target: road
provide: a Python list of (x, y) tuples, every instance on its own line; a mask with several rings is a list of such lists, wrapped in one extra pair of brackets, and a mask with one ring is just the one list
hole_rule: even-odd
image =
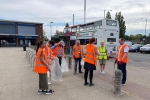
[[(150, 54), (148, 53), (139, 53), (131, 52), (133, 53), (129, 53), (129, 60), (128, 65), (134, 66), (142, 68), (150, 69)], [(111, 58), (110, 61), (114, 61), (115, 59), (116, 58)]]

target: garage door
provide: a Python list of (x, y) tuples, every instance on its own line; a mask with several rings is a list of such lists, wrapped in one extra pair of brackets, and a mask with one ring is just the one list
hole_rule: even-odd
[(33, 25), (27, 24), (29, 25), (25, 24), (18, 24), (18, 34), (25, 35), (36, 35), (36, 30), (35, 25)]
[(16, 34), (15, 24), (11, 23), (4, 23), (0, 22), (0, 34)]

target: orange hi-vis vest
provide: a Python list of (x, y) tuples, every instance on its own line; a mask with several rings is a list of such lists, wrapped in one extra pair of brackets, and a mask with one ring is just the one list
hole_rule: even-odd
[[(83, 49), (82, 45), (81, 45), (77, 46), (79, 45), (74, 45), (74, 49), (73, 47), (74, 51), (73, 49), (74, 53), (74, 57), (77, 58), (81, 58), (84, 53), (83, 54)], [(80, 48), (78, 47), (80, 46)]]
[(44, 65), (40, 59), (40, 56), (43, 56), (46, 63), (48, 63), (47, 56), (45, 52), (40, 48), (39, 48), (37, 53), (36, 56), (36, 61), (35, 70), (34, 71), (38, 73), (43, 74), (47, 73), (48, 69), (48, 67)]
[(49, 48), (47, 45), (44, 49), (44, 50), (47, 55), (47, 57), (51, 58), (52, 56), (52, 48)]
[[(52, 48), (53, 55), (54, 57), (58, 57), (59, 52), (60, 48), (59, 44), (57, 43), (56, 42), (56, 47), (54, 48)], [(62, 47), (62, 55), (64, 55), (64, 47)]]
[[(122, 61), (122, 59), (124, 55), (124, 49), (127, 48), (125, 47), (129, 45), (126, 44), (124, 44), (121, 46), (122, 45), (118, 46), (118, 54), (117, 59), (118, 61)], [(124, 59), (123, 62), (126, 63), (128, 62), (128, 53), (127, 55)]]
[(85, 59), (84, 61), (88, 63), (92, 64), (96, 66), (97, 64), (97, 57), (95, 53), (97, 51), (97, 47), (95, 47), (95, 46), (91, 44), (87, 44), (86, 48), (86, 52)]

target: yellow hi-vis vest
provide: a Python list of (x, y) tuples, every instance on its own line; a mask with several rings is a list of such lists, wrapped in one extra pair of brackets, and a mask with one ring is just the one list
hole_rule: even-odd
[(102, 47), (99, 47), (100, 56), (98, 56), (98, 60), (99, 59), (102, 60), (100, 59), (105, 59), (106, 61), (107, 57), (106, 47), (104, 45), (103, 49)]

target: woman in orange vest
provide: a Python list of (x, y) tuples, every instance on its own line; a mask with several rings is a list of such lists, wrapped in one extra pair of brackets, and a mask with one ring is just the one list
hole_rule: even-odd
[(47, 94), (51, 94), (51, 92), (48, 88), (47, 74), (48, 68), (48, 61), (47, 56), (45, 52), (42, 50), (44, 49), (46, 45), (45, 41), (42, 41), (38, 42), (37, 46), (36, 55), (36, 59), (35, 72), (39, 74), (39, 88), (38, 93), (40, 94), (44, 93)]
[(61, 42), (55, 44), (52, 48), (52, 50), (54, 57), (58, 57), (60, 66), (61, 66), (62, 61), (61, 63), (62, 60), (62, 57), (64, 57), (64, 47), (65, 45), (63, 41), (59, 41)]
[[(44, 49), (44, 50), (47, 55), (49, 64), (50, 64), (52, 59), (53, 59), (53, 55), (52, 48), (51, 48), (54, 44), (55, 43), (51, 40), (49, 41), (48, 42), (48, 43)], [(50, 76), (48, 71), (48, 78)], [(51, 84), (51, 82), (48, 82), (48, 84)]]
[[(93, 75), (93, 70), (96, 70), (97, 60), (97, 56), (101, 55), (100, 54), (99, 51), (96, 46), (94, 46), (95, 41), (96, 43), (96, 39), (95, 38), (91, 38), (89, 42), (90, 43), (85, 46), (86, 50), (85, 60), (83, 61), (85, 61), (84, 66), (85, 71), (84, 75), (85, 83), (84, 84), (85, 86), (89, 84), (89, 86), (93, 86), (95, 84), (92, 83)], [(88, 74), (89, 71), (90, 73), (90, 84), (87, 82)]]

